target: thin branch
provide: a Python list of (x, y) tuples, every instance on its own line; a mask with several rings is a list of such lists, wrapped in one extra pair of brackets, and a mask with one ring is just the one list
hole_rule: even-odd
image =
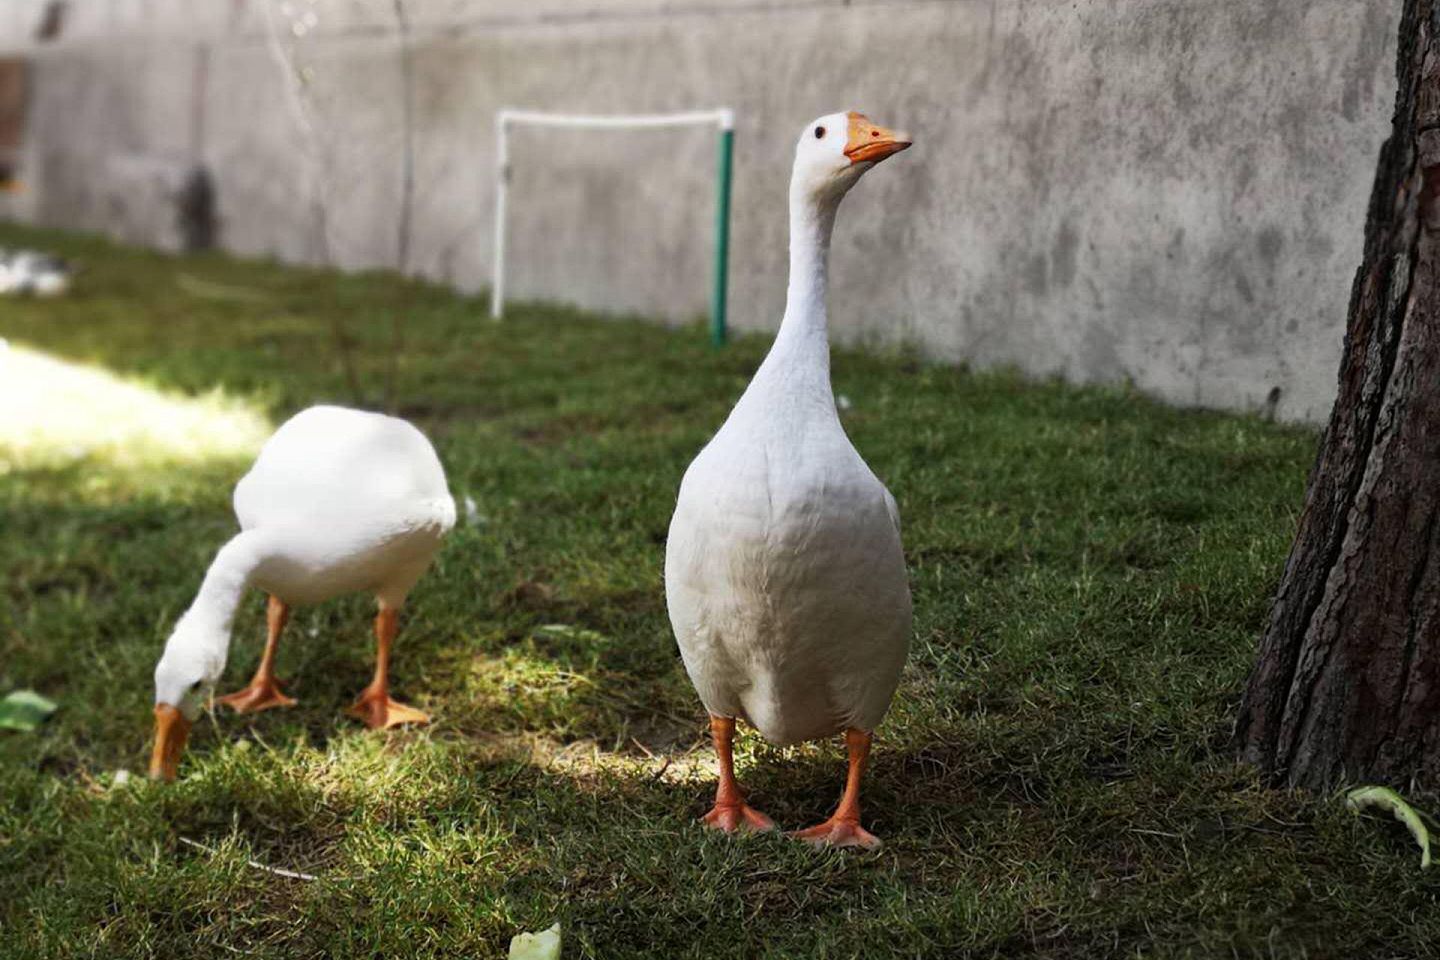
[[(247, 860), (247, 865), (253, 868), (261, 870), (278, 876), (305, 881), (317, 881), (318, 877), (300, 872), (269, 866), (254, 860)], [(181, 836), (177, 838), (181, 843), (217, 856), (220, 854), (216, 849), (185, 837)]]

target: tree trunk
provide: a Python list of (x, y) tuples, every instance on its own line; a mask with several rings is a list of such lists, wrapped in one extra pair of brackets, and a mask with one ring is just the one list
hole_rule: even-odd
[(1257, 764), (1272, 782), (1325, 790), (1346, 781), (1379, 781), (1422, 789), (1440, 788), (1440, 464), (1440, 19), (1439, 0), (1406, 0), (1399, 35), (1397, 99), (1391, 135), (1381, 151), (1365, 229), (1364, 259), (1353, 284), (1337, 399), (1310, 478), (1304, 509), (1240, 711), (1236, 735), (1243, 758)]

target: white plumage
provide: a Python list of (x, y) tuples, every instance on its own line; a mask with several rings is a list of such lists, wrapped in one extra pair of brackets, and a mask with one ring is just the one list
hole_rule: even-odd
[(784, 745), (836, 734), (848, 727), (873, 730), (887, 710), (906, 655), (910, 622), (910, 599), (895, 502), (851, 444), (839, 421), (827, 382), (802, 367), (803, 357), (779, 342), (721, 429), (690, 466), (681, 485), (666, 552), (666, 591), (671, 620), (689, 673), (709, 713), (747, 720), (769, 741)]
[(430, 442), (409, 422), (379, 414), (322, 405), (295, 414), (265, 443), (252, 469), (238, 483), (232, 500), (243, 534), (253, 534), (259, 558), (250, 583), (290, 604), (313, 604), (350, 592), (372, 592), (381, 603), (398, 608), (431, 561), (443, 537), (455, 523), (455, 505), (447, 487), (444, 471)]
[[(823, 117), (807, 127), (798, 144), (790, 191), (791, 269), (785, 316), (771, 351), (723, 426), (691, 464), (682, 482), (667, 542), (665, 576), (668, 611), (689, 674), (712, 719), (721, 760), (721, 787), (708, 822), (728, 830), (745, 823), (764, 830), (770, 821), (743, 804), (728, 767), (733, 718), (746, 720), (771, 742), (789, 744), (849, 731), (856, 784), (870, 733), (887, 711), (905, 661), (911, 620), (911, 604), (895, 501), (848, 440), (838, 416), (830, 381), (826, 309), (827, 251), (838, 202), (864, 171), (909, 141), (853, 113)], [(806, 834), (808, 840), (872, 846), (879, 842), (858, 827), (858, 798), (852, 812), (843, 801), (837, 818)]]
[(235, 487), (234, 507), (242, 531), (218, 551), (194, 602), (177, 623), (155, 672), (157, 736), (151, 775), (173, 778), (188, 724), (200, 706), (200, 690), (213, 688), (226, 664), (234, 613), (247, 587), (257, 587), (270, 595), (269, 636), (259, 670), (248, 688), (220, 700), (242, 712), (292, 704), (279, 688), (273, 673), (275, 649), (290, 606), (319, 603), (345, 593), (366, 592), (377, 597), (377, 676), (351, 710), (374, 728), (428, 720), (425, 715), (388, 698), (388, 661), (399, 609), (432, 560), (456, 516), (442, 467), (429, 441), (411, 424), (385, 415), (322, 405), (294, 415), (265, 443), (254, 465)]

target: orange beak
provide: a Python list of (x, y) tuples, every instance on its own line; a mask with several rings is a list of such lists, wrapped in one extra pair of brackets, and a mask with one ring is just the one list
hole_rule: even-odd
[(852, 163), (867, 162), (878, 162), (893, 154), (908, 148), (912, 143), (908, 135), (882, 127), (874, 123), (862, 114), (851, 111), (848, 115), (848, 137), (844, 152)]
[(155, 741), (149, 768), (149, 776), (153, 779), (169, 782), (176, 778), (180, 757), (186, 745), (191, 724), (177, 708), (168, 704), (157, 704), (154, 709), (155, 719)]

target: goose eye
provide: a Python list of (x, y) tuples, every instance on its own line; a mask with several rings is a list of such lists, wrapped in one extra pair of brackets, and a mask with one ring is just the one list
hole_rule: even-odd
[(824, 125), (815, 127), (814, 134), (816, 139), (820, 139), (824, 137), (826, 132)]

